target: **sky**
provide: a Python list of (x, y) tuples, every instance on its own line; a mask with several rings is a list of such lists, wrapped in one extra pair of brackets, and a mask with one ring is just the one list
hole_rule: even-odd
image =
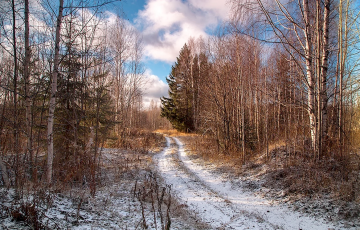
[(172, 66), (175, 62), (180, 50), (190, 37), (196, 38), (200, 36), (204, 38), (210, 36), (209, 32), (213, 31), (220, 23), (227, 19), (230, 12), (230, 6), (227, 0), (121, 0), (120, 5), (126, 19), (139, 30), (142, 35), (144, 44), (144, 59), (146, 82), (144, 89), (144, 107), (149, 106), (151, 100), (158, 102), (161, 96), (167, 96), (168, 88), (165, 78), (169, 75)]

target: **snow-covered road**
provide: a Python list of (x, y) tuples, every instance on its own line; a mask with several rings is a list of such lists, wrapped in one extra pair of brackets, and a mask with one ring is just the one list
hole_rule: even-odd
[(268, 200), (256, 197), (255, 195), (244, 191), (240, 188), (234, 188), (229, 181), (222, 181), (221, 175), (213, 174), (205, 167), (195, 163), (187, 157), (183, 144), (179, 139), (171, 137), (166, 137), (167, 145), (163, 152), (156, 156), (158, 168), (167, 183), (172, 185), (172, 189), (176, 192), (181, 202), (188, 206), (198, 218), (207, 223), (215, 229), (326, 229), (336, 229), (333, 225), (323, 220), (315, 219), (298, 212), (291, 211), (287, 206), (275, 204)]

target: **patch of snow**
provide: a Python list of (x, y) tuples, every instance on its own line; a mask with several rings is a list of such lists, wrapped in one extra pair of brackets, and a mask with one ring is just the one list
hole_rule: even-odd
[[(78, 230), (91, 229), (142, 229), (143, 218), (141, 205), (138, 199), (134, 197), (133, 189), (136, 181), (141, 185), (150, 171), (150, 165), (144, 166), (146, 160), (139, 161), (138, 159), (146, 156), (140, 155), (117, 149), (104, 149), (102, 156), (102, 173), (103, 179), (102, 186), (98, 185), (95, 197), (91, 196), (87, 187), (81, 188), (74, 188), (69, 191), (65, 191), (62, 193), (49, 193), (50, 201), (46, 204), (42, 201), (37, 203), (37, 209), (41, 216), (39, 220), (42, 224), (50, 229), (74, 229)], [(9, 209), (13, 210), (19, 208), (21, 204), (27, 204), (32, 205), (32, 201), (36, 199), (34, 194), (24, 194), (24, 198), (15, 202), (15, 189), (10, 189), (0, 188), (0, 229), (32, 229), (32, 227), (23, 221), (15, 221), (7, 211)], [(156, 215), (157, 228), (154, 219), (154, 212), (149, 202), (143, 202), (145, 221), (149, 229), (161, 229), (160, 225), (161, 221), (159, 215)], [(176, 216), (171, 213), (171, 229), (192, 229), (187, 222), (180, 217)], [(119, 165), (125, 161), (128, 165), (135, 162), (134, 171), (130, 169), (123, 171), (119, 170)], [(159, 187), (164, 185), (159, 183)]]
[[(218, 175), (211, 172), (207, 167), (202, 164), (196, 163), (188, 157), (183, 144), (180, 140), (176, 138), (166, 137), (167, 145), (163, 152), (156, 157), (159, 170), (168, 184), (172, 184), (172, 188), (177, 192), (179, 198), (197, 215), (205, 222), (210, 224), (214, 228), (241, 229), (251, 228), (258, 229), (331, 229), (336, 227), (332, 223), (323, 219), (316, 219), (303, 213), (292, 211), (288, 206), (271, 201), (260, 197), (256, 197), (254, 193), (248, 192), (240, 187), (234, 187), (234, 184)], [(171, 144), (174, 140), (175, 144)]]

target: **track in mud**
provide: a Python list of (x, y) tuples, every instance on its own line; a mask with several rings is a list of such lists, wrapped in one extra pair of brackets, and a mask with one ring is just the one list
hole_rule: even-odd
[(167, 183), (172, 185), (172, 189), (176, 192), (180, 202), (185, 203), (195, 216), (211, 226), (215, 229), (325, 229), (334, 228), (331, 224), (320, 221), (304, 215), (290, 211), (287, 207), (275, 205), (264, 199), (258, 198), (251, 194), (242, 192), (240, 188), (235, 189), (231, 187), (231, 183), (221, 181), (221, 175), (212, 175), (207, 169), (196, 164), (187, 157), (182, 142), (176, 138), (170, 137), (166, 137), (167, 145), (163, 152), (156, 156), (159, 171)]

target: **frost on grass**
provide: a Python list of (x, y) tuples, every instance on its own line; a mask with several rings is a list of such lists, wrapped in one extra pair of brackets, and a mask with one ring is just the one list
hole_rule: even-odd
[(75, 185), (71, 188), (65, 189), (56, 188), (52, 191), (41, 189), (31, 190), (18, 194), (12, 189), (0, 188), (0, 229), (146, 229), (161, 229), (171, 225), (171, 229), (192, 229), (184, 218), (189, 214), (172, 196), (171, 187), (163, 183), (152, 167), (152, 154), (137, 154), (133, 152), (115, 149), (105, 149), (101, 157), (100, 178), (95, 197), (90, 196), (90, 189), (85, 185)]
[[(196, 143), (192, 138), (181, 138), (188, 143), (183, 152), (183, 159), (188, 163), (188, 167), (205, 180), (209, 180), (209, 185), (217, 183), (214, 188), (222, 191), (223, 194), (238, 193), (237, 199), (239, 199), (248, 193), (250, 200), (256, 201), (252, 197), (256, 197), (259, 201), (264, 200), (270, 202), (271, 209), (276, 206), (281, 207), (286, 207), (291, 213), (282, 219), (285, 220), (297, 213), (302, 218), (301, 216), (315, 220), (321, 220), (324, 224), (319, 226), (319, 229), (360, 229), (360, 224), (359, 213), (360, 209), (358, 196), (360, 189), (359, 185), (360, 175), (356, 170), (346, 175), (348, 180), (341, 179), (343, 175), (336, 162), (321, 162), (316, 165), (312, 164), (304, 164), (301, 158), (293, 149), (290, 162), (289, 149), (278, 147), (269, 153), (269, 160), (264, 164), (265, 155), (257, 156), (250, 160), (245, 164), (239, 163), (239, 159), (231, 158), (212, 157), (211, 153), (211, 148), (198, 148), (199, 144), (199, 138)], [(270, 210), (259, 210), (259, 214), (265, 211), (265, 216), (272, 217), (274, 212)], [(314, 229), (310, 220), (308, 227), (303, 227), (306, 222), (302, 221), (301, 225), (303, 229)], [(297, 158), (301, 162), (296, 162)], [(290, 223), (293, 221), (286, 221)]]

